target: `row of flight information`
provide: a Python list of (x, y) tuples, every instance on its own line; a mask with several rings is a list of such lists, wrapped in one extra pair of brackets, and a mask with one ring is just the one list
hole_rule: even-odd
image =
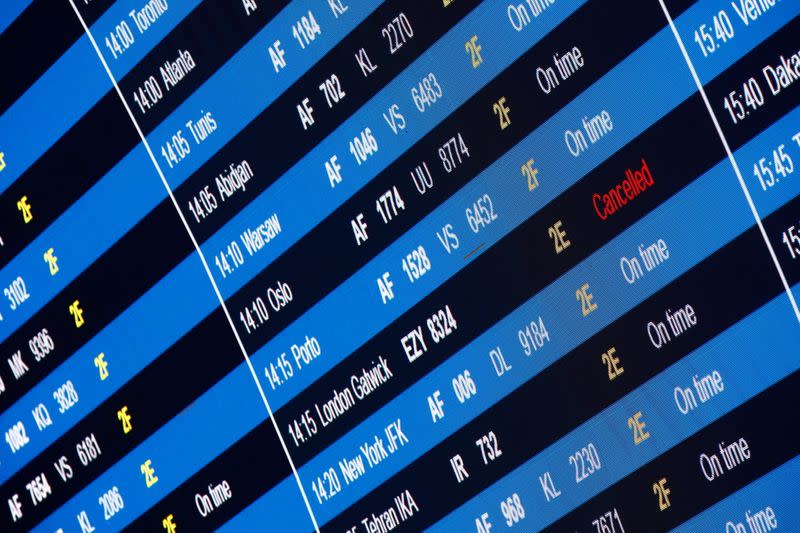
[(108, 531), (385, 533), (390, 531), (636, 533), (657, 531), (755, 533), (800, 531), (800, 76), (800, 0), (2, 0), (0, 9), (0, 530), (55, 533)]

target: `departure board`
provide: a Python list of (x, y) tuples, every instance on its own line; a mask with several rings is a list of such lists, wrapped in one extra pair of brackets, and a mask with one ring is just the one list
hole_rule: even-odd
[(296, 532), (383, 533), (391, 531), (636, 533), (661, 531), (748, 533), (800, 532), (800, 21), (799, 0), (1, 0), (0, 5), (0, 370), (0, 532)]

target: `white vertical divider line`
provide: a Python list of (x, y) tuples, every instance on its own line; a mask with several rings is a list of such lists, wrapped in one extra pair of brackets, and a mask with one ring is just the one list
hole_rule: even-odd
[(738, 164), (731, 150), (730, 146), (714, 112), (703, 86), (672, 17), (665, 4), (665, 0), (658, 0), (665, 15), (699, 92), (723, 145), (761, 234), (795, 313), (796, 317), (800, 322), (800, 310), (789, 285), (786, 277), (764, 227), (762, 220), (744, 180)]
[(122, 93), (120, 88), (101, 52), (93, 35), (76, 6), (74, 0), (69, 0), (71, 5), (85, 32), (92, 44), (101, 62), (132, 122), (175, 208), (199, 256), (211, 284), (251, 373), (283, 449), (290, 466), (316, 532), (320, 531), (317, 521), (300, 478), (282, 434), (274, 417), (273, 412), (246, 349), (236, 328), (229, 311), (197, 240), (177, 202), (173, 192), (146, 138)]

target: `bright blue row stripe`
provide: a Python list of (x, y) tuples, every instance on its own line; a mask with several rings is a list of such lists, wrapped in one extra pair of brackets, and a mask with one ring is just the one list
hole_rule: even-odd
[[(774, 511), (778, 531), (800, 531), (800, 508), (796, 501), (796, 491), (797, 481), (800, 476), (800, 457), (796, 457), (734, 493), (727, 498), (673, 530), (673, 533), (689, 533), (701, 531), (717, 531), (729, 533), (745, 532), (752, 533), (745, 518), (769, 507)], [(740, 524), (746, 528), (741, 530)]]
[[(217, 529), (217, 533), (237, 533), (262, 530), (295, 532), (308, 531), (314, 531), (313, 527), (310, 523), (303, 527), (302, 520), (298, 519), (296, 523), (292, 523), (291, 520), (285, 520), (288, 524), (287, 529), (279, 529), (265, 528), (264, 524), (272, 522), (272, 517), (288, 515), (292, 511), (286, 510), (278, 498), (272, 495), (275, 491), (274, 489), (247, 507), (234, 517)], [(300, 494), (293, 476), (291, 481), (296, 493)], [(304, 511), (308, 515), (308, 510), (304, 507)]]
[[(6, 166), (0, 181), (0, 194), (18, 178), (113, 87), (104, 70), (100, 67), (96, 53), (88, 38), (84, 34), (0, 117), (0, 137), (3, 141), (2, 149), (6, 155)], [(123, 20), (127, 21), (135, 35), (135, 43), (115, 62), (105, 50), (111, 68), (118, 80), (136, 64), (200, 2), (196, 0), (174, 0), (169, 2), (169, 9), (143, 34), (139, 35), (128, 15), (132, 7), (130, 2), (117, 2), (109, 8), (91, 28), (101, 50), (105, 49), (104, 38)], [(87, 154), (91, 154), (91, 147), (87, 147)], [(67, 23), (78, 23), (76, 19)]]
[[(700, 80), (704, 85), (717, 75), (720, 64), (730, 64), (741, 56), (742, 45), (747, 52), (758, 42), (773, 34), (779, 27), (793, 19), (798, 13), (796, 2), (784, 0), (766, 11), (754, 21), (749, 21), (747, 26), (737, 14), (731, 2), (718, 2), (702, 10), (691, 10), (675, 20), (675, 24), (682, 39)], [(694, 32), (699, 30), (702, 24), (706, 24), (706, 30), (712, 35), (716, 35), (713, 19), (723, 10), (729, 17), (735, 36), (725, 42), (719, 37), (715, 39), (718, 45), (716, 50), (704, 57), (701, 49), (695, 40)], [(749, 46), (742, 41), (752, 41)], [(735, 2), (737, 7), (741, 8), (741, 3)]]
[(33, 0), (4, 0), (0, 5), (0, 34), (7, 29), (16, 18), (31, 4)]
[[(7, 265), (0, 272), (0, 279), (14, 279), (22, 273), (31, 297), (14, 312), (5, 312), (0, 337), (2, 341), (116, 242), (160, 202), (167, 197), (166, 191), (154, 174), (153, 166), (143, 146), (138, 145), (121, 160), (96, 184)], [(378, 6), (351, 6), (344, 16), (335, 22), (330, 10), (319, 10), (318, 20), (324, 32), (301, 56), (276, 75), (271, 68), (254, 69), (252, 65), (264, 65), (264, 50), (278, 37), (287, 44), (294, 41), (290, 34), (292, 22), (307, 13), (310, 5), (320, 6), (312, 0), (299, 0), (286, 7), (243, 48), (192, 95), (150, 135), (151, 146), (158, 155), (160, 142), (152, 142), (185, 127), (186, 120), (198, 117), (201, 109), (213, 111), (220, 125), (218, 130), (202, 145), (195, 147), (190, 157), (176, 168), (184, 180), (261, 110), (268, 105)], [(56, 277), (51, 276), (40, 255), (51, 246), (59, 258), (60, 271)], [(238, 121), (218, 114), (217, 102), (225, 102), (238, 117)], [(248, 81), (248, 89), (234, 99), (229, 94), (230, 87), (240, 87), (243, 79)], [(245, 107), (245, 93), (257, 101), (253, 106)]]
[[(781, 294), (764, 306), (629, 394), (538, 454), (432, 527), (430, 531), (466, 531), (482, 513), (488, 512), (492, 522), (499, 526), (504, 523), (499, 507), (500, 502), (515, 492), (522, 498), (527, 512), (522, 527), (529, 531), (540, 530), (602, 491), (797, 369), (796, 347), (800, 339), (800, 329), (785, 295)], [(684, 415), (679, 411), (674, 399), (674, 387), (692, 387), (692, 376), (703, 376), (716, 370), (721, 374), (725, 389), (704, 404), (697, 397), (698, 407)], [(574, 467), (568, 463), (568, 456), (591, 442), (596, 446), (603, 467), (579, 484), (574, 481)], [(625, 420), (637, 411), (641, 411), (651, 437), (638, 446), (634, 444)], [(548, 470), (561, 495), (547, 503), (538, 480)], [(688, 531), (724, 531), (720, 529), (693, 528)], [(695, 463), (686, 468), (700, 468)], [(732, 354), (748, 354), (738, 358)], [(737, 429), (731, 428), (733, 438)], [(686, 294), (687, 303), (692, 295)], [(625, 525), (625, 515), (620, 518)]]
[[(314, 530), (308, 510), (303, 500), (294, 477), (290, 476), (268, 492), (264, 504), (264, 514), (253, 524), (257, 524), (257, 529), (251, 531), (273, 531), (280, 532), (303, 531), (310, 531)], [(285, 459), (282, 455), (278, 457), (264, 457), (264, 468), (269, 468), (270, 461), (280, 461)]]

